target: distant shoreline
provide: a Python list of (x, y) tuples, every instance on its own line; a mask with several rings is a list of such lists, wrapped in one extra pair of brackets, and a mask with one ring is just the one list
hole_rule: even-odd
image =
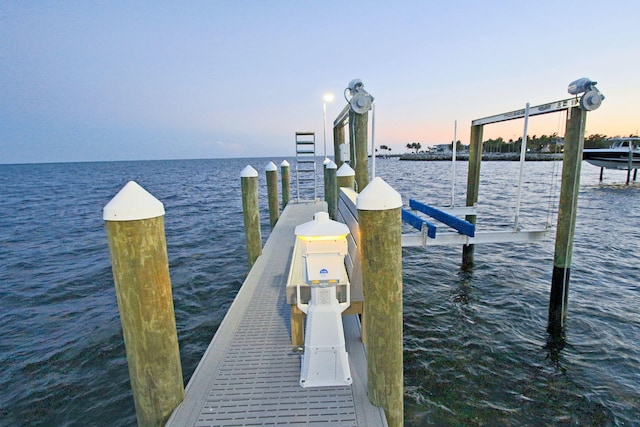
[[(407, 153), (399, 156), (399, 160), (412, 161), (452, 161), (452, 153)], [(497, 161), (519, 161), (520, 157), (520, 153), (482, 153), (482, 160)], [(564, 154), (560, 153), (527, 153), (525, 157), (525, 161), (545, 161), (562, 160)], [(460, 153), (456, 155), (456, 160), (467, 161), (469, 160), (469, 153)]]

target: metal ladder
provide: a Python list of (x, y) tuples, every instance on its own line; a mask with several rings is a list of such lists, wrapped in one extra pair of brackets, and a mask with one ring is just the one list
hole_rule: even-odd
[(301, 192), (310, 193), (313, 189), (313, 200), (315, 201), (317, 197), (316, 166), (315, 139), (315, 132), (296, 132), (295, 136), (296, 142), (296, 178), (297, 200), (299, 203), (301, 200)]

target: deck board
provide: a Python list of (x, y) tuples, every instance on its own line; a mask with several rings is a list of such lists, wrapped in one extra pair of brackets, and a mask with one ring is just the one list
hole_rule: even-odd
[(299, 385), (301, 355), (292, 351), (290, 332), (290, 307), (287, 303), (285, 289), (295, 237), (294, 232), (295, 226), (311, 220), (317, 210), (326, 210), (325, 202), (289, 204), (269, 237), (262, 254), (256, 261), (187, 386), (183, 403), (175, 410), (167, 426), (232, 426), (281, 425), (386, 426), (383, 410), (370, 404), (366, 395), (366, 365), (357, 316), (343, 316), (346, 342), (353, 381), (352, 386), (311, 388), (302, 389)]

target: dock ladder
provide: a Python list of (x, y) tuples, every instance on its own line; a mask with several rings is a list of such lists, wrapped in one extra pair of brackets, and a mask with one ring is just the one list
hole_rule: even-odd
[(317, 196), (316, 162), (315, 141), (315, 132), (296, 132), (296, 178), (297, 200), (299, 203), (301, 200), (301, 191), (310, 194), (311, 190), (313, 191), (313, 197), (311, 200), (316, 200)]

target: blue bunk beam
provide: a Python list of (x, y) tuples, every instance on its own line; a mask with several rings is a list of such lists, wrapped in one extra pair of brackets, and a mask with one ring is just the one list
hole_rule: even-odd
[(422, 231), (424, 224), (427, 228), (427, 234), (429, 238), (436, 238), (437, 226), (423, 219), (407, 210), (402, 209), (402, 221), (407, 223), (417, 229)]
[[(438, 209), (412, 199), (410, 199), (409, 204), (411, 209), (421, 212), (455, 229), (460, 233), (471, 237), (475, 237), (475, 225), (469, 222), (456, 217)], [(404, 212), (403, 214), (403, 221), (404, 219)]]

